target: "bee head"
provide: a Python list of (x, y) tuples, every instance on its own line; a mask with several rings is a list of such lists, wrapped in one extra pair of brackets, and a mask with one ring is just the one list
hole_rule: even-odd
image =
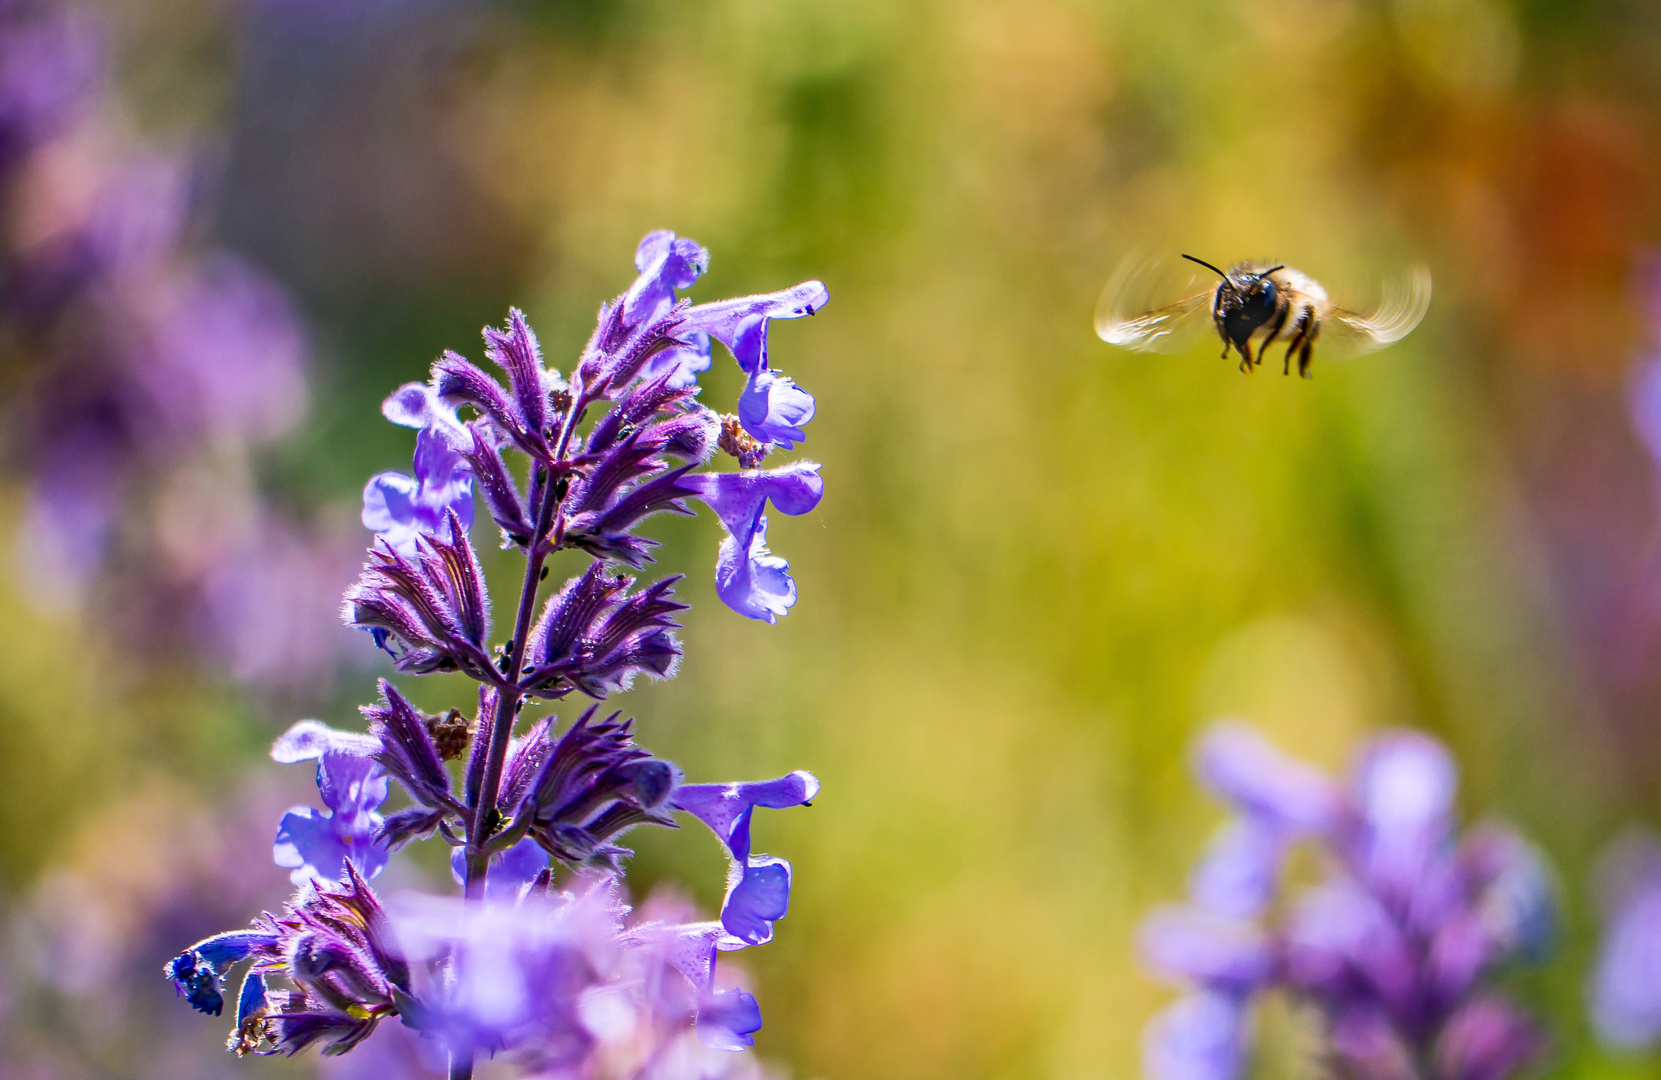
[(1227, 277), (1219, 287), (1215, 313), (1224, 336), (1237, 345), (1248, 340), (1257, 329), (1265, 324), (1274, 316), (1280, 301), (1280, 290), (1266, 272), (1237, 272)]
[(1191, 255), (1182, 256), (1210, 269), (1222, 278), (1215, 296), (1213, 314), (1220, 332), (1225, 339), (1237, 346), (1249, 340), (1253, 333), (1275, 315), (1281, 300), (1280, 290), (1270, 275), (1284, 267), (1279, 265), (1266, 270), (1254, 270), (1247, 264), (1237, 266), (1227, 273)]

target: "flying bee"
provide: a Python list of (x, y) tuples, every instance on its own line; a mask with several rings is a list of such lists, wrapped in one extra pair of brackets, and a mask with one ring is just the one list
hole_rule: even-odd
[[(1282, 374), (1288, 374), (1295, 354), (1301, 377), (1309, 377), (1316, 339), (1320, 337), (1340, 355), (1360, 355), (1399, 341), (1418, 325), (1427, 310), (1431, 293), (1430, 275), (1424, 268), (1415, 266), (1404, 285), (1387, 289), (1381, 302), (1366, 315), (1334, 304), (1320, 283), (1287, 265), (1267, 262), (1240, 262), (1226, 272), (1186, 253), (1182, 258), (1214, 272), (1221, 280), (1197, 291), (1193, 272), (1182, 285), (1169, 280), (1171, 267), (1126, 261), (1107, 284), (1096, 312), (1095, 329), (1106, 342), (1136, 351), (1175, 352), (1185, 347), (1205, 324), (1199, 313), (1209, 312), (1212, 325), (1222, 341), (1224, 359), (1232, 349), (1240, 354), (1240, 371), (1248, 373), (1261, 364), (1271, 343), (1286, 342)], [(1159, 303), (1172, 294), (1188, 293), (1173, 303)]]

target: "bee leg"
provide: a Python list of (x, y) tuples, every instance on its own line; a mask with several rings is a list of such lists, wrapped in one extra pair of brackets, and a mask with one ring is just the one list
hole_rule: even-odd
[(1242, 373), (1251, 374), (1256, 362), (1252, 357), (1249, 339), (1236, 344), (1236, 348), (1240, 351), (1242, 358), (1240, 369)]
[(1299, 354), (1299, 366), (1300, 376), (1304, 378), (1313, 378), (1310, 370), (1312, 359), (1312, 353), (1314, 341), (1313, 335), (1307, 335)]
[(1294, 332), (1288, 345), (1283, 361), (1283, 375), (1288, 375), (1292, 356), (1303, 344), (1309, 335), (1310, 320), (1306, 311), (1299, 318), (1294, 327)]
[(1282, 304), (1273, 322), (1269, 325), (1267, 333), (1258, 348), (1259, 365), (1266, 358), (1269, 347), (1277, 338), (1285, 325), (1290, 311), (1290, 306)]

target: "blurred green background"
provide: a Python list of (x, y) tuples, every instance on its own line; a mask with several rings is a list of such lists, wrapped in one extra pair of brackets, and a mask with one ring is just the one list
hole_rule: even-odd
[[(804, 454), (823, 463), (827, 497), (814, 515), (773, 521), (770, 546), (791, 561), (802, 599), (776, 627), (747, 623), (714, 600), (714, 519), (663, 522), (664, 568), (690, 575), (682, 675), (626, 697), (646, 744), (703, 780), (814, 770), (825, 788), (813, 809), (757, 819), (758, 847), (792, 859), (797, 889), (775, 943), (742, 955), (765, 1009), (760, 1053), (799, 1078), (1136, 1077), (1140, 1025), (1170, 994), (1138, 969), (1132, 931), (1147, 905), (1179, 896), (1188, 864), (1221, 814), (1191, 783), (1185, 754), (1195, 730), (1221, 714), (1249, 717), (1285, 749), (1338, 769), (1361, 734), (1385, 725), (1421, 725), (1449, 741), (1463, 766), (1466, 812), (1509, 816), (1547, 849), (1562, 874), (1569, 923), (1557, 959), (1519, 987), (1558, 1032), (1553, 1076), (1661, 1075), (1656, 1060), (1612, 1061), (1588, 1044), (1579, 988), (1594, 928), (1583, 884), (1597, 846), (1627, 820), (1660, 819), (1654, 471), (1628, 421), (1627, 374), (1649, 346), (1661, 123), (1661, 12), (1631, 0), (1114, 0), (531, 2), (108, 0), (118, 87), (137, 131), (216, 148), (215, 237), (271, 272), (297, 295), (317, 345), (309, 423), (258, 463), (269, 497), (317, 520), (352, 524), (367, 475), (408, 465), (412, 433), (380, 421), (377, 402), (448, 346), (478, 357), (478, 328), (524, 306), (553, 366), (569, 368), (602, 300), (626, 288), (638, 237), (668, 227), (711, 248), (700, 300), (824, 279), (833, 299), (819, 318), (773, 328), (773, 363), (819, 397)], [(278, 696), (250, 693), (190, 659), (138, 668), (96, 618), (34, 612), (10, 583), (0, 595), (0, 888), (16, 913), (50, 907), (66, 879), (114, 912), (155, 890), (165, 857), (217, 858), (192, 838), (262, 790), (271, 808), (308, 799), (309, 779), (260, 762), (270, 737), (303, 714), (350, 726), (377, 670), (365, 639), (339, 682)], [(1436, 281), (1429, 317), (1402, 345), (1354, 362), (1317, 357), (1314, 381), (1241, 374), (1208, 343), (1175, 358), (1119, 353), (1093, 337), (1090, 313), (1106, 276), (1128, 251), (1190, 251), (1219, 263), (1269, 253), (1340, 289), (1426, 262)], [(677, 881), (712, 910), (724, 883), (715, 841), (689, 833), (639, 837), (638, 882)], [(144, 1075), (145, 1031), (110, 1020), (57, 1075)], [(169, 1076), (252, 1075), (219, 1053), (219, 1024), (199, 1022), (200, 1058), (176, 1058)], [(722, 354), (703, 394), (721, 408), (740, 381)], [(461, 686), (426, 683), (422, 704), (464, 704)]]

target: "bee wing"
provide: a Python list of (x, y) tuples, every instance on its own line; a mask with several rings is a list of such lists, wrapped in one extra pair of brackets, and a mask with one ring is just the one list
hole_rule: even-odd
[(1207, 317), (1216, 286), (1200, 287), (1197, 275), (1172, 263), (1146, 260), (1133, 256), (1123, 261), (1105, 286), (1095, 313), (1096, 334), (1109, 344), (1140, 352), (1175, 353), (1189, 346), (1209, 325)]
[(1316, 350), (1341, 355), (1354, 356), (1378, 350), (1403, 338), (1415, 328), (1426, 314), (1432, 293), (1431, 277), (1427, 267), (1415, 266), (1404, 280), (1387, 284), (1380, 302), (1365, 314), (1334, 305), (1320, 335)]

